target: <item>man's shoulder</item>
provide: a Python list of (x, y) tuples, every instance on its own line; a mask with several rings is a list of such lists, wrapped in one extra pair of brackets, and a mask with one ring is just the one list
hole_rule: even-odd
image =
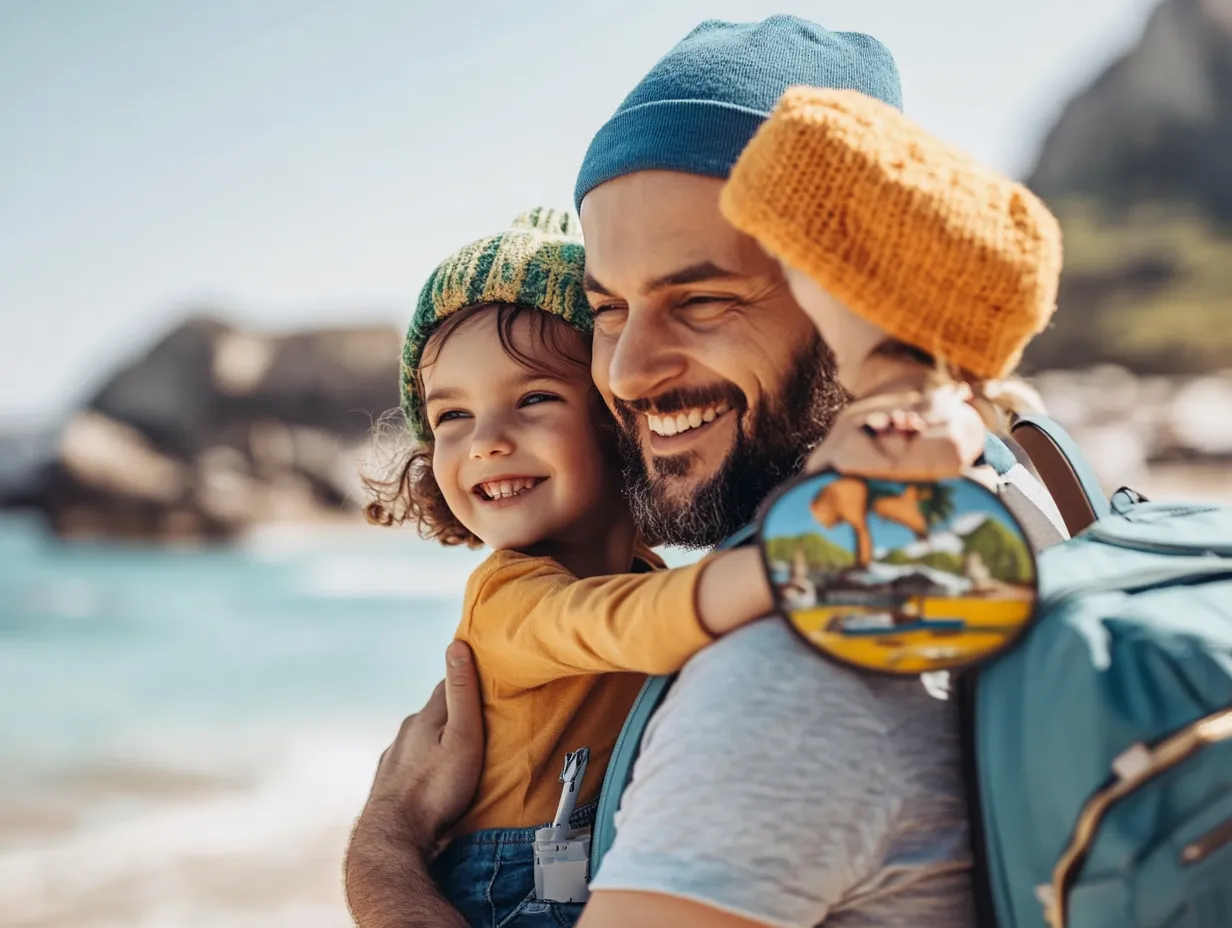
[(697, 697), (709, 702), (709, 689), (719, 687), (733, 695), (756, 683), (756, 690), (784, 696), (797, 692), (833, 691), (863, 704), (869, 694), (867, 682), (857, 675), (841, 671), (812, 651), (779, 618), (767, 618), (749, 625), (720, 639), (690, 659), (678, 676), (668, 698), (688, 701)]
[(859, 674), (831, 663), (812, 650), (779, 618), (765, 618), (721, 639), (693, 657), (682, 670), (666, 699), (686, 703), (698, 702), (700, 708), (713, 714), (715, 699), (760, 703), (808, 704), (836, 707), (841, 704), (844, 713), (860, 717), (860, 724), (867, 725), (881, 719), (889, 725), (902, 706), (921, 707), (933, 702), (916, 678), (900, 679)]
[[(860, 674), (824, 660), (780, 620), (767, 618), (722, 639), (697, 654), (684, 667), (649, 724), (642, 747), (644, 753), (672, 755), (686, 743), (704, 764), (711, 754), (731, 759), (744, 754), (752, 765), (785, 752), (810, 756), (816, 765), (873, 764), (883, 769), (882, 788), (890, 793), (910, 785), (912, 760), (955, 730), (953, 705), (932, 696), (918, 678), (893, 678)], [(676, 744), (663, 752), (663, 741)]]
[(965, 925), (965, 808), (962, 797), (956, 714), (951, 703), (932, 697), (918, 679), (871, 678), (829, 663), (813, 652), (780, 620), (765, 620), (718, 641), (688, 661), (648, 726), (630, 783), (618, 810), (616, 841), (598, 873), (596, 888), (660, 892), (692, 899), (770, 925), (812, 925), (832, 914), (860, 911), (863, 920), (937, 909), (961, 914), (929, 923)]

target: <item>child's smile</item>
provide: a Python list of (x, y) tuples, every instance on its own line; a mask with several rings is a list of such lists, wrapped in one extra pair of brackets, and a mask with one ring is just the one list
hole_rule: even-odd
[(499, 476), (490, 478), (475, 485), (472, 492), (481, 500), (498, 506), (505, 505), (524, 500), (524, 498), (550, 478), (544, 477), (514, 476)]

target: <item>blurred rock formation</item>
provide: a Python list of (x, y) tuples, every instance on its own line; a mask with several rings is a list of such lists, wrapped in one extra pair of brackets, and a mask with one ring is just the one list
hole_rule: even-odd
[(51, 459), (24, 472), (0, 498), (0, 506), (39, 511), (58, 535), (125, 537), (141, 539), (228, 539), (256, 522), (317, 520), (355, 509), (356, 467), (366, 448), (374, 420), (396, 405), (401, 335), (392, 328), (331, 329), (283, 335), (263, 335), (242, 331), (213, 318), (190, 318), (117, 373), (60, 429)]

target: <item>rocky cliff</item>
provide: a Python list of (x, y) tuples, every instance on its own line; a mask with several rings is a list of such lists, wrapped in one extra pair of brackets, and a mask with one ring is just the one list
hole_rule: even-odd
[(51, 458), (10, 489), (0, 505), (43, 513), (57, 535), (77, 537), (95, 535), (149, 539), (228, 538), (252, 524), (281, 519), (311, 519), (354, 508), (356, 464), (366, 446), (374, 419), (396, 405), (400, 336), (393, 328), (332, 329), (278, 336), (244, 332), (216, 319), (193, 317), (117, 372), (61, 430)]
[(1044, 197), (1059, 201), (1076, 195), (1095, 198), (1111, 212), (1123, 211), (1146, 201), (1185, 203), (1226, 225), (1232, 225), (1232, 0), (1165, 0), (1153, 13), (1138, 45), (1116, 62), (1065, 107), (1047, 137), (1028, 184)]
[(1140, 42), (1065, 107), (1045, 141), (1028, 183), (1050, 203), (1063, 223), (1066, 267), (1055, 326), (1032, 345), (1026, 361), (1033, 369), (1080, 368), (1106, 361), (1151, 374), (1209, 372), (1232, 366), (1232, 193), (1232, 0), (1164, 0), (1151, 16)]

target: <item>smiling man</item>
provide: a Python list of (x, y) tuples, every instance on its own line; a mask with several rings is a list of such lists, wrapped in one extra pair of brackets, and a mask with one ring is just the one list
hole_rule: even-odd
[[(899, 80), (890, 52), (868, 36), (834, 33), (790, 16), (753, 24), (703, 23), (657, 65), (595, 136), (575, 188), (587, 249), (587, 292), (595, 317), (592, 376), (621, 425), (627, 489), (644, 532), (658, 541), (695, 548), (713, 547), (752, 520), (769, 491), (798, 470), (845, 401), (828, 351), (793, 299), (776, 262), (721, 217), (718, 204), (722, 182), (761, 120), (791, 83), (854, 88), (898, 106)], [(761, 623), (712, 646), (688, 663), (651, 721), (617, 817), (616, 840), (594, 876), (583, 927), (926, 924), (966, 926), (972, 918), (957, 737), (952, 710), (913, 681), (868, 679), (819, 663), (780, 623)]]
[[(654, 541), (695, 548), (710, 548), (750, 521), (770, 489), (797, 470), (845, 400), (816, 331), (793, 300), (775, 262), (722, 218), (718, 205), (722, 181), (783, 91), (793, 84), (855, 89), (899, 107), (899, 78), (890, 52), (869, 36), (831, 32), (795, 17), (777, 16), (757, 24), (702, 23), (655, 66), (593, 139), (575, 191), (587, 247), (586, 286), (595, 317), (592, 377), (619, 422), (628, 490), (642, 529)], [(643, 732), (631, 782), (620, 797), (616, 838), (592, 880), (582, 928), (706, 926), (712, 928), (929, 925), (965, 928), (975, 923), (957, 721), (953, 704), (928, 693), (919, 680), (867, 677), (821, 662), (781, 622), (761, 622), (721, 640), (690, 660)], [(462, 924), (434, 895), (422, 864), (435, 836), (465, 807), (475, 783), (475, 679), (463, 663), (450, 666), (448, 718), (441, 694), (406, 726), (387, 755), (352, 843), (346, 882), (361, 928)], [(1044, 511), (1055, 525), (1055, 508), (1020, 465), (1005, 475), (1016, 486), (1016, 513)]]
[(777, 265), (754, 241), (735, 232), (718, 214), (719, 179), (658, 169), (619, 175), (594, 186), (581, 185), (581, 213), (587, 245), (586, 289), (596, 316), (592, 376), (621, 425), (622, 449), (627, 462), (626, 489), (645, 533), (662, 543), (693, 548), (711, 548), (745, 524), (771, 489), (798, 470), (808, 450), (820, 440), (845, 397), (834, 380), (829, 356), (810, 321), (796, 308)]

